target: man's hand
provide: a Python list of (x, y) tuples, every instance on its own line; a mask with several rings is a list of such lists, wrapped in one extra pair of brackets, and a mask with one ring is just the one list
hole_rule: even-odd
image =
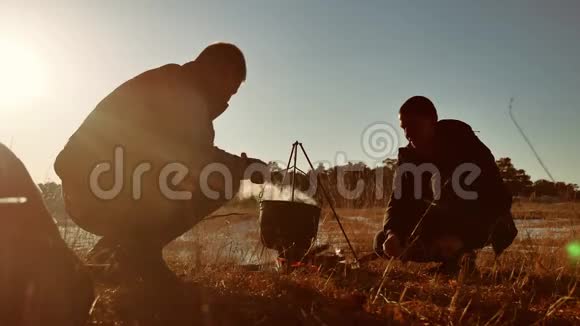
[(401, 255), (403, 251), (403, 248), (399, 239), (394, 233), (388, 232), (387, 237), (384, 243), (383, 244), (383, 250), (388, 256), (393, 257), (397, 257)]

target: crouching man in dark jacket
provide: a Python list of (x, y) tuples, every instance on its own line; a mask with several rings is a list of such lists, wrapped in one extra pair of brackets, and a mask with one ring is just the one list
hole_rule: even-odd
[(55, 162), (55, 171), (62, 180), (67, 211), (76, 224), (88, 231), (102, 237), (89, 256), (97, 263), (115, 258), (111, 263), (130, 276), (146, 273), (150, 276), (163, 275), (172, 276), (162, 258), (162, 250), (164, 246), (193, 227), (199, 221), (226, 203), (237, 191), (249, 165), (266, 166), (261, 161), (227, 153), (214, 145), (213, 121), (227, 109), (229, 101), (246, 78), (246, 65), (244, 56), (240, 49), (229, 43), (216, 43), (205, 48), (195, 60), (182, 65), (170, 64), (145, 72), (124, 83), (102, 100), (71, 137)]
[(497, 256), (511, 244), (517, 233), (510, 211), (512, 199), (502, 180), (493, 155), (474, 133), (468, 124), (455, 120), (439, 120), (433, 103), (425, 97), (415, 96), (405, 102), (399, 112), (400, 124), (409, 143), (406, 147), (400, 148), (393, 192), (387, 208), (383, 230), (376, 234), (374, 244), (376, 254), (385, 257), (397, 257), (404, 261), (433, 262), (442, 262), (441, 270), (447, 272), (457, 271), (462, 257), (474, 258), (474, 250), (491, 244)]

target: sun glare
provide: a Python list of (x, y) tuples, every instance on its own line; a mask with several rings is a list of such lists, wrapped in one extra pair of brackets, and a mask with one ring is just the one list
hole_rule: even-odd
[(26, 103), (33, 99), (43, 95), (46, 91), (45, 68), (38, 53), (31, 48), (21, 44), (8, 42), (0, 40), (0, 110), (8, 110), (10, 105), (14, 106)]

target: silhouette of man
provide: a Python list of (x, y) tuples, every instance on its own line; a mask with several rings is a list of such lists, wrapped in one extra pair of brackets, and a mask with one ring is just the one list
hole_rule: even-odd
[(504, 184), (491, 152), (478, 138), (467, 123), (456, 120), (438, 120), (436, 108), (430, 100), (422, 96), (414, 96), (403, 104), (399, 112), (400, 125), (409, 143), (406, 147), (400, 148), (395, 176), (394, 190), (387, 208), (383, 229), (375, 235), (374, 247), (377, 254), (388, 257), (398, 257), (403, 260), (425, 262), (434, 261), (443, 263), (440, 267), (443, 272), (457, 272), (462, 256), (474, 258), (473, 251), (491, 242), (497, 255), (511, 244), (517, 233), (510, 211), (512, 198)]
[[(228, 108), (228, 102), (246, 78), (246, 65), (243, 53), (234, 44), (218, 43), (206, 47), (195, 60), (183, 65), (171, 64), (147, 71), (124, 83), (103, 99), (72, 136), (55, 162), (55, 171), (62, 180), (67, 211), (73, 220), (83, 229), (103, 237), (91, 252), (93, 257), (107, 256), (124, 257), (125, 262), (137, 270), (155, 270), (155, 266), (169, 273), (161, 255), (162, 248), (171, 241), (187, 231), (203, 218), (221, 206), (237, 192), (245, 169), (252, 163), (263, 165), (262, 161), (232, 155), (214, 146), (213, 121)], [(207, 179), (203, 173), (207, 167), (212, 168)], [(177, 167), (187, 167), (185, 177)]]

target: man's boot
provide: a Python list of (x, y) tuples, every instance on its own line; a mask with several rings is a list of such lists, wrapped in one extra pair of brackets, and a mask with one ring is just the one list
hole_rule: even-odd
[(102, 237), (89, 253), (87, 258), (89, 266), (93, 265), (104, 271), (104, 277), (120, 282), (133, 281), (176, 282), (177, 278), (176, 276), (167, 265), (162, 256), (162, 247), (153, 245), (146, 242), (132, 241), (133, 242), (123, 241), (123, 242), (107, 237)]
[(431, 272), (436, 273), (447, 275), (457, 275), (461, 270), (467, 275), (472, 274), (476, 269), (476, 263), (475, 265), (476, 255), (474, 251), (470, 250), (462, 253), (452, 258), (443, 260), (440, 265), (430, 270)]

